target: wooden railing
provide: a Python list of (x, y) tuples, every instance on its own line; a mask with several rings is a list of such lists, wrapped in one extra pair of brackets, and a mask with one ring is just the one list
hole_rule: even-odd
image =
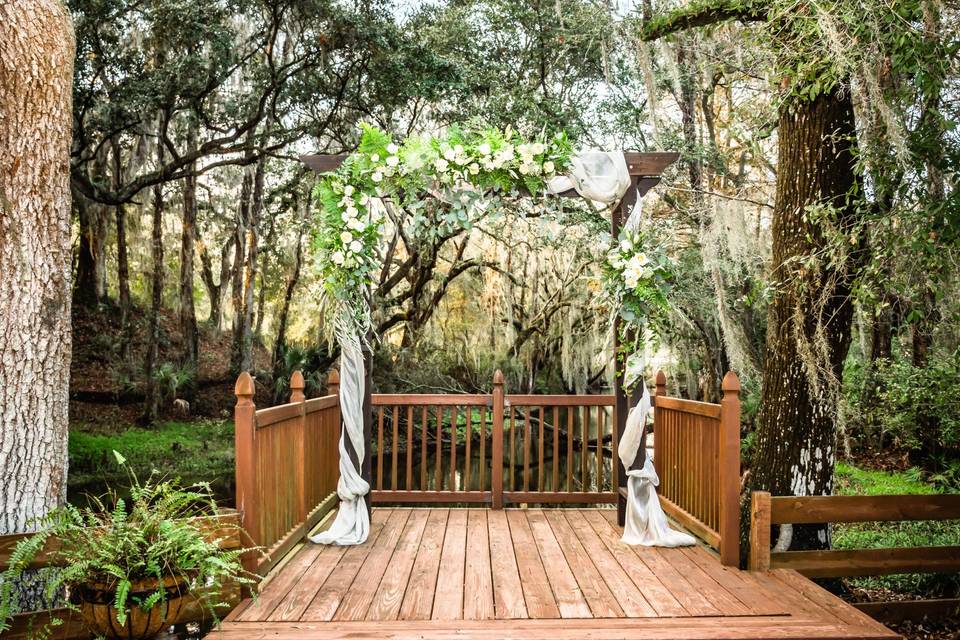
[[(903, 573), (939, 573), (960, 571), (960, 546), (794, 551), (771, 551), (771, 527), (781, 525), (905, 521), (936, 521), (960, 519), (960, 495), (805, 496), (771, 496), (769, 492), (755, 491), (751, 495), (749, 566), (750, 570), (793, 569), (808, 577), (821, 578), (884, 575)], [(953, 615), (960, 611), (960, 599), (861, 603), (857, 606), (874, 617), (892, 622), (917, 615), (934, 614)]]
[[(85, 640), (91, 638), (91, 633), (79, 614), (67, 607), (39, 611), (25, 612), (14, 615), (10, 628), (1, 634), (4, 640), (23, 640), (36, 637), (37, 632), (46, 624), (54, 620), (61, 620), (62, 624), (55, 624), (52, 637), (58, 640)], [(245, 547), (239, 532), (235, 525), (239, 524), (239, 514), (232, 510), (225, 510), (218, 518), (202, 518), (201, 527), (211, 540), (219, 540), (219, 547), (228, 551)], [(189, 594), (177, 617), (170, 624), (184, 624), (209, 620), (209, 616), (201, 604), (197, 593)], [(0, 535), (0, 572), (6, 570), (17, 543), (33, 534)], [(217, 600), (223, 603), (223, 607), (218, 609), (218, 615), (222, 616), (230, 609), (240, 602), (241, 590), (238, 585), (225, 585)], [(56, 539), (49, 539), (44, 548), (28, 567), (35, 569), (53, 566), (48, 553), (59, 544)]]
[(290, 403), (260, 410), (256, 409), (253, 400), (255, 390), (253, 378), (245, 371), (236, 382), (237, 404), (235, 410), (236, 482), (236, 505), (241, 514), (241, 524), (255, 545), (264, 549), (262, 554), (251, 552), (244, 558), (245, 568), (263, 575), (313, 528), (325, 514), (335, 507), (339, 457), (340, 415), (337, 371), (332, 371), (328, 380), (329, 396), (306, 400), (304, 394), (304, 379), (298, 371), (292, 375)]
[(666, 378), (662, 371), (657, 374), (654, 419), (654, 461), (660, 480), (658, 491), (663, 509), (682, 525), (719, 551), (722, 564), (735, 567), (739, 562), (740, 425), (739, 382), (735, 374), (729, 371), (722, 382), (723, 398), (720, 405), (666, 396)]
[(498, 508), (506, 503), (579, 503), (616, 502), (614, 454), (617, 443), (613, 423), (614, 396), (532, 395), (505, 394), (502, 373), (495, 373), (492, 394), (373, 394), (374, 430), (372, 503), (434, 502), (465, 503), (486, 503)]

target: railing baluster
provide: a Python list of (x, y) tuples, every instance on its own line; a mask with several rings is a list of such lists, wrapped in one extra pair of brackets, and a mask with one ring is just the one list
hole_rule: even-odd
[(544, 448), (545, 432), (544, 409), (541, 405), (538, 409), (539, 428), (538, 431), (538, 474), (537, 491), (544, 491), (545, 463), (545, 455)]
[(588, 449), (590, 418), (589, 407), (583, 405), (582, 409), (581, 440), (581, 491), (588, 491)]
[(407, 433), (406, 460), (406, 486), (407, 490), (413, 490), (413, 452), (414, 448), (413, 437), (413, 406), (409, 405), (407, 409), (406, 429)]
[(378, 431), (377, 454), (377, 488), (382, 491), (383, 488), (383, 458), (384, 438), (383, 427), (384, 407), (380, 407), (378, 414)]
[(560, 460), (559, 453), (559, 407), (554, 404), (553, 411), (552, 435), (553, 453), (552, 476), (552, 484), (551, 489), (555, 492), (559, 491), (559, 464)]
[(597, 447), (596, 454), (597, 469), (596, 478), (596, 492), (603, 492), (603, 449), (602, 442), (604, 427), (604, 421), (605, 413), (602, 408), (597, 406), (597, 434), (596, 443)]
[(510, 454), (509, 458), (510, 464), (510, 491), (514, 490), (516, 486), (515, 474), (516, 464), (516, 444), (515, 440), (516, 424), (516, 408), (511, 404), (508, 409), (509, 411), (511, 425), (509, 442), (510, 446)]
[(391, 453), (391, 490), (395, 490), (399, 489), (398, 476), (399, 433), (398, 414), (398, 407), (394, 404), (392, 412), (392, 430)]
[(479, 484), (479, 490), (484, 491), (486, 488), (485, 479), (486, 481), (486, 447), (487, 431), (486, 427), (487, 409), (486, 405), (480, 408), (480, 445)]
[(530, 462), (530, 457), (531, 453), (530, 448), (531, 433), (530, 422), (530, 411), (529, 407), (524, 407), (524, 424), (523, 447), (523, 482), (522, 487), (525, 492), (529, 490)]
[(443, 406), (439, 404), (436, 408), (436, 422), (437, 420), (435, 455), (435, 491), (440, 491), (443, 489), (442, 484), (442, 436)]
[(471, 469), (472, 465), (471, 452), (472, 430), (473, 406), (465, 406), (465, 452), (463, 480), (464, 491), (471, 491)]
[(420, 486), (421, 490), (426, 491), (429, 489), (428, 484), (428, 471), (427, 454), (428, 446), (427, 442), (428, 420), (428, 409), (425, 404), (422, 408), (421, 448), (421, 479)]
[(458, 489), (456, 480), (457, 460), (457, 441), (458, 413), (459, 407), (455, 406), (451, 408), (451, 437), (450, 472), (450, 490), (455, 491)]
[(574, 415), (575, 409), (571, 405), (565, 408), (567, 415), (567, 429), (566, 433), (567, 443), (566, 482), (566, 487), (568, 492), (573, 491), (572, 480), (573, 476), (574, 456), (573, 439), (574, 441)]

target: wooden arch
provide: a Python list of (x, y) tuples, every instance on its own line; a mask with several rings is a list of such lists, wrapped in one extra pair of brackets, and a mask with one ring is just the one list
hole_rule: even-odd
[[(618, 204), (611, 209), (611, 234), (616, 237), (632, 206), (649, 191), (660, 182), (663, 171), (679, 158), (679, 154), (674, 152), (624, 152), (632, 185)], [(622, 377), (618, 371), (614, 379), (614, 392), (616, 400), (612, 427), (618, 436), (623, 432), (630, 405), (638, 400), (636, 392), (629, 397), (625, 392)], [(364, 402), (364, 440), (370, 445), (373, 441), (373, 421), (371, 407), (372, 368), (371, 354), (364, 350), (364, 363), (366, 379)], [(350, 154), (330, 155), (301, 155), (300, 160), (308, 167), (318, 174), (335, 171)], [(618, 488), (626, 487), (627, 478), (625, 469), (617, 462), (617, 455), (614, 451)], [(366, 455), (360, 473), (368, 483), (372, 478), (372, 456)], [(618, 491), (618, 521), (623, 525), (625, 514), (625, 499)], [(615, 326), (614, 336), (614, 352), (619, 352), (619, 326)], [(640, 468), (645, 460), (645, 446), (641, 446), (644, 457), (638, 457), (633, 467)], [(581, 197), (576, 191), (571, 190), (558, 195), (562, 197)], [(354, 465), (358, 466), (358, 456), (348, 447)], [(369, 510), (371, 504), (368, 499), (367, 504)]]

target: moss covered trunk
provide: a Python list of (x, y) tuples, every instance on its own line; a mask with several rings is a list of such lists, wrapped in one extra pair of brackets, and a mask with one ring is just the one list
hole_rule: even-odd
[[(778, 130), (779, 144), (775, 210), (772, 231), (772, 279), (775, 292), (769, 308), (762, 395), (750, 486), (780, 495), (815, 495), (831, 493), (836, 445), (836, 402), (844, 359), (849, 346), (853, 307), (850, 294), (853, 251), (847, 251), (838, 263), (824, 260), (822, 254), (828, 243), (823, 225), (810, 218), (810, 206), (828, 207), (832, 230), (847, 229), (857, 214), (846, 198), (856, 183), (854, 161), (849, 142), (854, 132), (854, 112), (849, 97), (833, 93), (797, 103), (780, 114)], [(818, 548), (830, 544), (824, 527), (794, 527), (789, 548)]]

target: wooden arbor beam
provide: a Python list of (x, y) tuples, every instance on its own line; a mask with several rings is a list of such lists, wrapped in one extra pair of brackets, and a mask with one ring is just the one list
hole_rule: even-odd
[[(660, 182), (662, 172), (680, 157), (676, 152), (623, 152), (631, 179), (631, 185), (621, 202), (611, 209), (611, 234), (616, 237), (635, 203)], [(614, 386), (616, 401), (614, 412), (612, 442), (617, 443), (624, 430), (630, 405), (638, 400), (636, 390), (628, 399), (625, 390), (619, 366), (615, 375)], [(364, 440), (369, 445), (373, 440), (373, 422), (371, 410), (372, 379), (371, 375), (372, 355), (366, 348), (364, 354), (365, 377), (364, 418)], [(319, 174), (335, 171), (350, 154), (317, 155), (300, 155), (300, 160), (308, 167)], [(617, 462), (617, 452), (613, 451), (613, 463), (617, 470), (617, 488), (626, 486), (626, 471)], [(366, 455), (360, 473), (368, 483), (372, 480), (371, 456)], [(625, 500), (618, 492), (618, 521), (623, 526), (625, 515)], [(618, 317), (615, 328), (614, 358), (619, 351), (619, 336), (620, 322)], [(641, 446), (642, 456), (638, 456), (635, 467), (642, 466), (646, 458), (645, 436)], [(581, 197), (574, 190), (558, 194), (565, 197)], [(367, 500), (368, 510), (371, 503)]]

